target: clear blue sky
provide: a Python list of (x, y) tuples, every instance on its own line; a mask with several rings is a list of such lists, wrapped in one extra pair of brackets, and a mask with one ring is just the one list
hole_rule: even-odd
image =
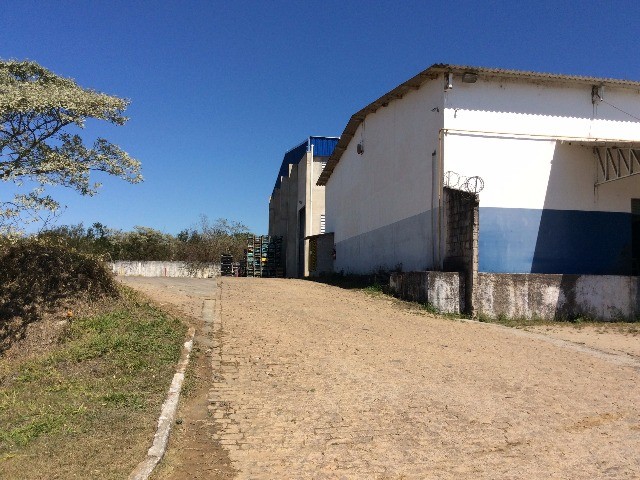
[(640, 44), (637, 33), (640, 22), (640, 2), (548, 1), (287, 1), (52, 1), (3, 0), (0, 15), (0, 58), (31, 59), (83, 86), (131, 99), (130, 122), (122, 128), (89, 124), (86, 137), (101, 135), (116, 143), (142, 162), (145, 182), (137, 186), (106, 178), (98, 196), (87, 198), (70, 191), (55, 190), (54, 195), (68, 207), (58, 223), (67, 224), (101, 222), (112, 228), (129, 229), (138, 224), (174, 233), (197, 223), (200, 214), (243, 222), (255, 233), (267, 233), (268, 201), (283, 154), (310, 135), (340, 136), (351, 114), (435, 62), (640, 80)]

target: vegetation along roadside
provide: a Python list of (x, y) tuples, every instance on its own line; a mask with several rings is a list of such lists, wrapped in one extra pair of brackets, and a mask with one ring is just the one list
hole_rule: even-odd
[[(145, 455), (154, 433), (160, 408), (180, 354), (186, 327), (180, 320), (159, 309), (131, 290), (117, 285), (97, 260), (63, 249), (23, 244), (3, 252), (2, 264), (10, 265), (10, 256), (15, 255), (17, 266), (26, 261), (21, 255), (34, 255), (35, 251), (45, 252), (31, 261), (31, 275), (14, 275), (13, 285), (2, 284), (3, 306), (10, 305), (14, 293), (26, 288), (25, 283), (36, 281), (39, 272), (46, 281), (31, 288), (39, 294), (31, 298), (27, 310), (20, 304), (1, 310), (0, 326), (20, 324), (21, 328), (4, 329), (12, 338), (4, 338), (5, 347), (0, 353), (0, 470), (2, 478), (125, 478)], [(22, 322), (20, 315), (28, 316), (28, 321)], [(47, 276), (37, 269), (49, 271)]]

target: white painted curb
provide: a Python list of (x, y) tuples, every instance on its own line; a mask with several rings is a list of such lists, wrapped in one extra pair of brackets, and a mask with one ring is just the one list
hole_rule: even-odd
[(146, 480), (150, 475), (165, 453), (171, 428), (174, 422), (181, 390), (186, 368), (188, 364), (192, 348), (195, 331), (195, 327), (190, 327), (187, 334), (188, 339), (183, 345), (180, 359), (166, 398), (162, 406), (157, 429), (152, 445), (149, 449), (146, 457), (134, 470), (129, 476), (129, 480)]

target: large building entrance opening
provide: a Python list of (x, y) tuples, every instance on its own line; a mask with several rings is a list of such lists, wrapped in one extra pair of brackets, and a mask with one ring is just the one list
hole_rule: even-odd
[(640, 275), (640, 199), (632, 199), (631, 212), (632, 210), (632, 275)]

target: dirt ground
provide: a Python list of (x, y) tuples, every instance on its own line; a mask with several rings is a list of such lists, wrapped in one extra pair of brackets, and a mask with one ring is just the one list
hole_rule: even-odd
[[(360, 479), (489, 478), (527, 479), (640, 478), (640, 361), (637, 331), (600, 327), (536, 327), (530, 332), (493, 325), (435, 317), (421, 311), (402, 308), (392, 299), (301, 280), (228, 278), (217, 281), (189, 279), (128, 279), (124, 280), (162, 303), (175, 305), (197, 319), (205, 302), (215, 298), (217, 326), (210, 331), (200, 322), (202, 358), (210, 359), (197, 374), (205, 378), (191, 398), (192, 409), (181, 407), (183, 422), (174, 434), (159, 478), (321, 479), (328, 478)], [(184, 425), (206, 425), (193, 436), (186, 434)], [(207, 402), (202, 398), (208, 378)]]
[(640, 323), (614, 323), (610, 324), (598, 323), (587, 323), (575, 325), (549, 325), (525, 328), (527, 331), (536, 332), (552, 337), (565, 340), (613, 354), (628, 355), (632, 358), (640, 358)]

